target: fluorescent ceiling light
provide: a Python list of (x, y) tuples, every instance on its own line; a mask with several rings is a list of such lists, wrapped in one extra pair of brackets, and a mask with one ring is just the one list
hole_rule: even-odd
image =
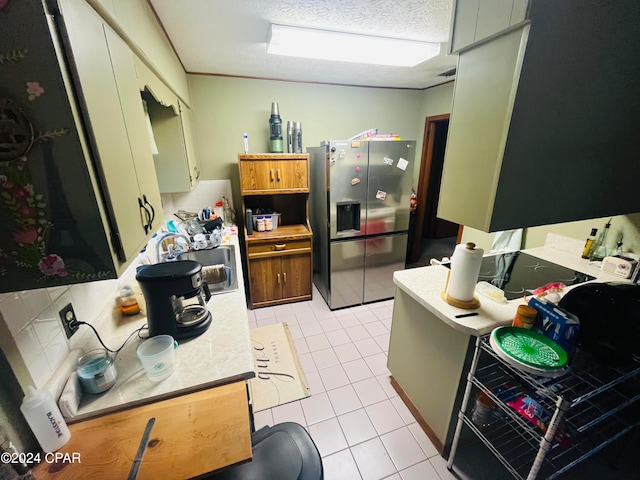
[(440, 48), (440, 43), (432, 43), (338, 32), (278, 25), (272, 24), (267, 49), (269, 54), (370, 64), (412, 67), (438, 55)]

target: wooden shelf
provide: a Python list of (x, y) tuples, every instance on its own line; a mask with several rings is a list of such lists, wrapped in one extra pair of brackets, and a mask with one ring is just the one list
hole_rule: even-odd
[(258, 232), (254, 230), (252, 234), (247, 236), (247, 242), (249, 243), (273, 240), (284, 240), (300, 238), (307, 238), (312, 237), (312, 233), (309, 227), (303, 224), (298, 224), (294, 225), (281, 225), (275, 230), (268, 232)]
[(306, 160), (309, 154), (281, 153), (257, 153), (255, 154), (241, 154), (240, 157), (245, 160), (258, 160), (289, 159), (299, 159)]

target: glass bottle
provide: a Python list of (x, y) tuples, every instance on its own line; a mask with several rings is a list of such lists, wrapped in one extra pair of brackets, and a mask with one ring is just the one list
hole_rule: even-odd
[(583, 259), (587, 259), (589, 258), (589, 254), (593, 246), (597, 233), (597, 228), (592, 228), (589, 236), (586, 240), (584, 248), (582, 253), (582, 257)]
[(607, 240), (607, 236), (611, 223), (611, 219), (605, 224), (604, 228), (594, 243), (591, 250), (589, 254), (589, 261), (593, 262), (598, 261), (602, 261), (608, 254), (606, 242)]
[(622, 246), (623, 244), (622, 237), (621, 235), (617, 242), (616, 247), (616, 248), (613, 254), (616, 256), (621, 256), (623, 252)]
[(230, 226), (235, 224), (235, 211), (231, 208), (227, 197), (223, 197), (223, 204), (224, 202), (223, 211), (223, 221), (225, 226)]

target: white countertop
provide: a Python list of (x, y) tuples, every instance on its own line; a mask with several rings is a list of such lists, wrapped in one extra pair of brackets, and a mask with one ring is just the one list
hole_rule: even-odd
[[(481, 303), (480, 307), (476, 309), (464, 309), (452, 306), (443, 300), (441, 296), (445, 286), (449, 269), (443, 266), (436, 265), (399, 271), (394, 272), (394, 283), (406, 293), (449, 326), (465, 333), (476, 336), (490, 333), (494, 328), (504, 325), (510, 325), (514, 317), (518, 306), (525, 303), (523, 298), (515, 299), (501, 304), (481, 295), (476, 294)], [(570, 248), (565, 248), (567, 244), (561, 242), (522, 251), (537, 257), (596, 277), (596, 281), (623, 281), (618, 277), (602, 273), (599, 266), (590, 265), (588, 261), (580, 257), (582, 245), (578, 241), (577, 248), (569, 241)], [(478, 315), (464, 318), (455, 318), (455, 314), (478, 313)]]
[[(238, 286), (236, 291), (213, 295), (207, 305), (212, 315), (212, 323), (208, 330), (199, 336), (191, 339), (181, 340), (175, 351), (176, 369), (167, 379), (156, 383), (147, 378), (140, 362), (136, 356), (136, 350), (143, 340), (135, 336), (130, 340), (116, 357), (117, 381), (111, 389), (101, 394), (83, 396), (76, 416), (69, 420), (73, 422), (106, 413), (167, 398), (213, 387), (218, 385), (251, 378), (255, 376), (248, 321), (240, 252), (237, 236), (232, 236), (230, 243), (235, 246), (236, 267)], [(127, 335), (146, 322), (146, 317), (139, 316), (135, 322), (126, 323), (117, 328), (116, 337)]]

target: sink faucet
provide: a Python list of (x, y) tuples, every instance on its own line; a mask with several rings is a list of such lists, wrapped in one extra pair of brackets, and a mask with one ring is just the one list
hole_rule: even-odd
[[(174, 249), (170, 246), (168, 248), (168, 254), (163, 258), (161, 258), (160, 253), (161, 243), (168, 238), (175, 237), (185, 239), (187, 247), (187, 252), (191, 246), (191, 241), (189, 237), (184, 234), (180, 233), (170, 232), (164, 232), (159, 235), (156, 245), (156, 256), (159, 262), (172, 261), (176, 259), (178, 255), (185, 252), (184, 250), (180, 250), (180, 248)], [(177, 244), (177, 240), (175, 243)]]

